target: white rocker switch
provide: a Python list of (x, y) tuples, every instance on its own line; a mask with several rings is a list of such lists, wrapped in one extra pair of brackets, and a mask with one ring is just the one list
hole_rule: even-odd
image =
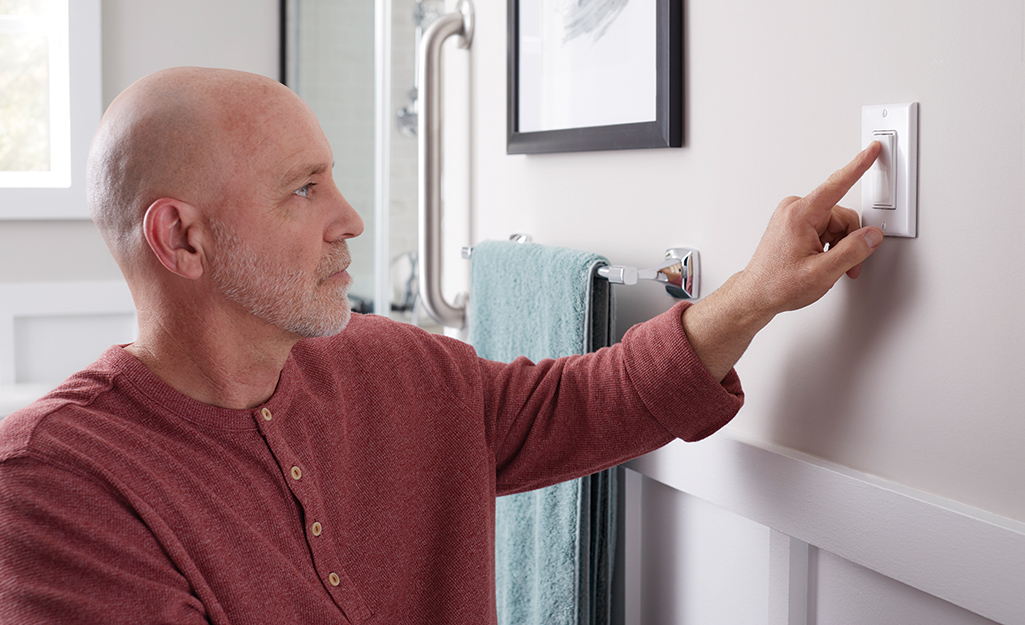
[(873, 208), (891, 210), (895, 209), (897, 178), (898, 173), (894, 164), (897, 151), (897, 135), (895, 130), (878, 130), (873, 132), (872, 139), (879, 142), (882, 146), (882, 150), (870, 169), (869, 191)]

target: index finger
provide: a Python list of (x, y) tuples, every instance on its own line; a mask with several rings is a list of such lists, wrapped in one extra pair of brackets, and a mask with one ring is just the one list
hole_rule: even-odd
[(814, 213), (820, 211), (824, 217), (835, 206), (871, 166), (881, 151), (881, 145), (874, 140), (848, 164), (831, 174), (828, 179), (804, 198), (804, 204)]

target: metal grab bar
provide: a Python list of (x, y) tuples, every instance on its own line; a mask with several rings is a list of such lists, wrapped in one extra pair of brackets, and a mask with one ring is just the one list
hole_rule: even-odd
[(420, 50), (419, 84), (421, 89), (421, 108), (418, 120), (418, 222), (419, 226), (420, 290), (421, 300), (427, 313), (441, 324), (448, 327), (461, 328), (465, 325), (465, 304), (458, 303), (451, 305), (445, 301), (441, 288), (442, 263), (440, 246), (441, 238), (441, 92), (441, 59), (442, 45), (450, 36), (461, 36), (460, 48), (469, 48), (472, 39), (473, 25), (473, 7), (470, 0), (460, 0), (456, 12), (446, 14), (435, 20), (423, 35)]

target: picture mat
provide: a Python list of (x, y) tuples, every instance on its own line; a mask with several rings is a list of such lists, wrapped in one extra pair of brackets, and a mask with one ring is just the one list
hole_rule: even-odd
[(565, 25), (572, 7), (578, 6), (574, 0), (519, 0), (519, 132), (531, 132), (655, 121), (657, 96), (656, 55), (657, 27), (655, 2), (640, 0), (626, 1), (621, 11), (602, 33), (600, 29), (564, 41)]

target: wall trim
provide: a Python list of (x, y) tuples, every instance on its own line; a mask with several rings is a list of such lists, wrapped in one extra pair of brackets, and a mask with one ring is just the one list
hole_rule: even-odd
[(114, 315), (135, 314), (135, 306), (127, 285), (124, 281), (81, 281), (77, 282), (51, 282), (0, 284), (0, 418), (16, 409), (27, 405), (53, 388), (60, 380), (44, 384), (17, 383), (15, 376), (18, 361), (16, 327), (16, 320), (29, 317)]
[[(729, 430), (698, 443), (676, 442), (625, 465), (641, 474), (771, 528), (780, 546), (784, 536), (812, 545), (1000, 623), (1025, 624), (1025, 523), (1011, 519), (844, 467), (790, 449), (748, 439)], [(786, 597), (769, 597), (774, 604), (801, 596), (790, 588), (794, 564), (789, 550), (781, 550), (788, 565), (772, 568), (788, 580), (769, 580), (774, 595), (785, 593)], [(802, 607), (793, 606), (789, 616), (775, 622), (799, 622)], [(784, 608), (776, 605), (775, 614), (787, 614)]]

